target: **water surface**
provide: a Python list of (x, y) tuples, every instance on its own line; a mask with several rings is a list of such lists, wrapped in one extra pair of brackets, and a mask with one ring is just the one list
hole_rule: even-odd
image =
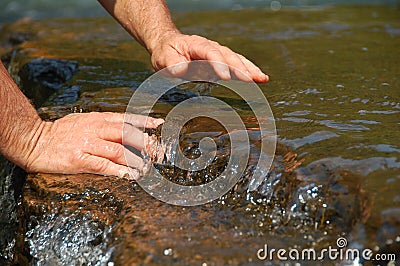
[[(51, 258), (65, 260), (69, 257), (61, 252), (68, 243), (75, 243), (77, 255), (85, 249), (90, 261), (146, 264), (167, 263), (221, 265), (263, 264), (256, 257), (257, 250), (267, 244), (275, 248), (336, 246), (336, 239), (341, 236), (347, 238), (349, 247), (378, 249), (382, 252), (398, 252), (400, 224), (399, 217), (400, 159), (400, 82), (399, 78), (400, 10), (391, 6), (366, 6), (280, 11), (256, 10), (192, 12), (178, 15), (176, 21), (182, 32), (207, 36), (247, 56), (270, 75), (271, 81), (261, 87), (274, 112), (279, 140), (274, 170), (265, 174), (265, 181), (256, 192), (249, 193), (243, 189), (246, 179), (233, 191), (221, 199), (207, 205), (190, 208), (171, 206), (154, 200), (136, 185), (124, 180), (86, 175), (71, 176), (53, 175), (29, 176), (26, 191), (26, 204), (37, 217), (28, 223), (28, 238), (32, 255), (41, 261), (49, 254), (38, 246), (52, 247)], [(78, 62), (80, 71), (39, 109), (44, 118), (53, 119), (74, 111), (124, 111), (133, 91), (151, 72), (148, 54), (110, 19), (65, 20), (51, 20), (17, 24), (12, 27), (35, 36), (19, 46), (22, 52), (12, 55), (10, 68), (16, 77), (20, 67), (31, 60), (41, 57), (74, 60)], [(200, 121), (196, 129), (197, 135), (190, 131), (186, 140), (189, 146), (207, 133), (223, 142), (224, 135), (219, 128)], [(246, 112), (246, 108), (236, 98), (211, 92)], [(155, 114), (161, 115), (176, 102), (172, 96)], [(76, 230), (86, 241), (72, 240), (67, 232)], [(49, 236), (43, 235), (44, 228), (51, 228), (55, 233)], [(88, 235), (78, 230), (80, 226), (91, 229)], [(257, 133), (251, 146), (257, 150)], [(76, 98), (66, 97), (75, 91)]]

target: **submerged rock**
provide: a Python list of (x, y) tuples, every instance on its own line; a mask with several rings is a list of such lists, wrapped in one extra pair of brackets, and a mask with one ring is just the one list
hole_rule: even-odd
[[(320, 247), (332, 242), (339, 236), (350, 233), (355, 225), (363, 217), (358, 214), (366, 209), (368, 199), (361, 191), (353, 190), (353, 184), (309, 181), (296, 175), (294, 171), (301, 164), (287, 146), (279, 145), (273, 168), (269, 171), (260, 187), (255, 191), (248, 191), (248, 185), (254, 168), (250, 165), (245, 174), (233, 189), (216, 201), (200, 206), (190, 207), (174, 206), (158, 201), (145, 192), (137, 183), (122, 179), (92, 175), (61, 175), (39, 174), (29, 176), (24, 191), (24, 205), (31, 218), (28, 227), (27, 238), (33, 258), (39, 264), (50, 261), (62, 263), (71, 262), (71, 256), (84, 263), (90, 261), (96, 265), (107, 265), (107, 262), (114, 262), (118, 265), (171, 263), (194, 264), (200, 261), (213, 264), (263, 264), (256, 258), (256, 251), (267, 243), (277, 248), (284, 247), (289, 239), (299, 247)], [(165, 176), (183, 185), (208, 182), (204, 175), (191, 173), (191, 178), (187, 179), (188, 173), (178, 169), (168, 169), (167, 164), (157, 166)], [(223, 167), (216, 163), (209, 166), (216, 176)], [(191, 135), (184, 144), (191, 145), (193, 137), (202, 135)]]
[(19, 75), (21, 83), (20, 85), (22, 90), (27, 97), (34, 100), (35, 107), (40, 107), (49, 97), (60, 89), (66, 81), (72, 78), (73, 74), (78, 71), (78, 62), (69, 60), (44, 58), (46, 59), (35, 59), (24, 65), (20, 70)]
[[(230, 192), (211, 203), (194, 207), (172, 206), (154, 199), (135, 183), (127, 180), (93, 175), (67, 175), (45, 174), (29, 175), (23, 188), (24, 198), (17, 202), (9, 178), (4, 181), (1, 203), (6, 212), (1, 214), (1, 264), (20, 263), (45, 264), (128, 265), (132, 264), (153, 265), (181, 264), (186, 265), (274, 265), (280, 261), (259, 261), (256, 252), (267, 244), (270, 248), (335, 247), (338, 236), (345, 237), (351, 247), (369, 247), (382, 253), (398, 251), (398, 207), (399, 167), (395, 141), (397, 121), (393, 115), (397, 99), (390, 93), (395, 89), (398, 63), (392, 55), (397, 45), (395, 36), (388, 39), (384, 26), (398, 27), (398, 10), (378, 6), (373, 9), (381, 15), (379, 20), (370, 18), (371, 8), (347, 7), (308, 11), (281, 10), (278, 18), (264, 10), (249, 10), (227, 15), (224, 11), (180, 18), (185, 30), (197, 34), (207, 34), (253, 59), (266, 70), (273, 65), (274, 82), (262, 88), (274, 109), (281, 139), (295, 150), (279, 144), (272, 170), (255, 169), (254, 162), (259, 155), (256, 134), (251, 138), (252, 157), (244, 175)], [(147, 55), (130, 37), (111, 20), (95, 19), (56, 20), (19, 23), (13, 30), (27, 35), (4, 36), (6, 43), (18, 46), (5, 56), (14, 79), (24, 79), (24, 90), (47, 88), (40, 96), (31, 91), (42, 118), (53, 120), (72, 112), (107, 111), (124, 112), (134, 89), (151, 73)], [(222, 170), (229, 155), (227, 134), (222, 129), (210, 128), (210, 123), (200, 122), (194, 130), (183, 131), (181, 141), (188, 156), (198, 157), (198, 140), (207, 135), (220, 143), (221, 149), (212, 165), (204, 172), (186, 172), (172, 167), (164, 162), (156, 166), (167, 178), (179, 184), (198, 184), (211, 181)], [(165, 95), (154, 115), (163, 116), (174, 104), (207, 91), (202, 88), (184, 88)], [(235, 107), (251, 123), (252, 117), (236, 98), (219, 91), (219, 96)], [(324, 27), (327, 18), (343, 22), (348, 28), (332, 30)], [(261, 183), (249, 190), (253, 171), (263, 173)], [(366, 147), (383, 144), (395, 148), (387, 151), (360, 148), (362, 143)], [(362, 131), (352, 124), (358, 121), (376, 121)], [(354, 101), (369, 87), (377, 88), (368, 92), (369, 101)], [(265, 37), (275, 33), (286, 33), (288, 38), (274, 38), (272, 42)], [(378, 71), (376, 66), (381, 64), (385, 57), (386, 72)], [(318, 31), (317, 35), (302, 36), (297, 32)], [(349, 90), (337, 90), (338, 78)], [(369, 47), (368, 53), (360, 52), (360, 42)], [(394, 105), (383, 105), (382, 101), (391, 101)], [(69, 61), (58, 61), (53, 58), (64, 58)], [(284, 113), (293, 116), (286, 120)], [(243, 20), (243, 15), (253, 19)], [(206, 25), (212, 19), (212, 27)]]

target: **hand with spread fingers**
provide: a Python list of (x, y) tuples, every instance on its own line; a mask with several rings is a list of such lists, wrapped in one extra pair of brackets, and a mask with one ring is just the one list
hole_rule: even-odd
[(28, 100), (18, 88), (2, 64), (0, 64), (0, 103), (2, 107), (0, 111), (0, 152), (8, 159), (29, 172), (58, 173), (72, 174), (77, 173), (91, 173), (124, 177), (131, 179), (138, 179), (144, 165), (143, 159), (124, 147), (127, 145), (145, 153), (154, 154), (154, 150), (157, 145), (152, 137), (143, 132), (143, 128), (155, 128), (164, 122), (164, 120), (138, 115), (114, 113), (81, 113), (71, 114), (52, 122), (43, 121)]
[[(219, 62), (224, 64), (217, 64), (214, 70), (219, 77), (224, 80), (230, 80), (233, 74), (239, 79), (246, 82), (253, 81), (261, 83), (268, 82), (269, 77), (261, 71), (261, 70), (245, 57), (233, 51), (229, 48), (218, 43), (196, 35), (186, 35), (178, 33), (174, 33), (166, 36), (162, 39), (160, 44), (152, 51), (152, 61), (153, 67), (157, 70), (170, 66), (181, 63), (189, 62), (193, 60), (205, 60)], [(179, 76), (184, 74), (187, 69), (187, 64), (182, 64), (171, 69), (175, 72), (171, 74)]]
[(71, 114), (53, 122), (43, 122), (40, 135), (25, 161), (26, 161), (25, 169), (30, 172), (84, 173), (91, 173), (116, 176), (137, 179), (143, 168), (144, 163), (142, 158), (125, 148), (122, 142), (123, 137), (122, 134), (127, 134), (124, 137), (124, 144), (133, 147), (139, 151), (148, 149), (147, 144), (149, 141), (148, 135), (138, 128), (155, 128), (163, 122), (163, 120), (139, 115), (132, 115), (124, 120), (124, 115), (117, 113), (83, 113)]

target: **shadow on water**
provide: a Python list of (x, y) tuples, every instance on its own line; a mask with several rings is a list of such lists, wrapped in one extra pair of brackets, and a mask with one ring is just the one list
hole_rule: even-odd
[[(378, 7), (340, 7), (308, 11), (283, 10), (278, 13), (260, 10), (218, 11), (180, 15), (176, 22), (185, 32), (206, 35), (248, 56), (271, 74), (272, 80), (269, 85), (261, 87), (268, 99), (275, 115), (279, 139), (273, 166), (269, 172), (264, 170), (262, 183), (254, 192), (247, 189), (254, 170), (254, 163), (259, 155), (260, 136), (253, 124), (254, 120), (240, 101), (214, 88), (210, 91), (245, 114), (242, 118), (253, 129), (248, 131), (251, 141), (251, 157), (245, 172), (235, 187), (221, 198), (205, 205), (193, 207), (172, 206), (152, 198), (135, 183), (128, 180), (92, 175), (29, 174), (22, 189), (24, 197), (19, 197), (7, 172), (2, 179), (2, 211), (1, 258), (8, 264), (30, 262), (37, 265), (69, 264), (88, 265), (172, 264), (187, 265), (197, 264), (216, 265), (271, 265), (283, 263), (276, 258), (263, 261), (257, 258), (257, 251), (265, 247), (291, 249), (336, 247), (339, 236), (347, 239), (347, 248), (370, 248), (376, 253), (400, 255), (399, 191), (400, 187), (399, 137), (399, 66), (393, 53), (400, 43), (398, 8)], [(43, 119), (53, 120), (73, 112), (104, 111), (124, 112), (134, 89), (151, 74), (147, 54), (113, 23), (104, 19), (52, 20), (33, 22), (19, 22), (6, 26), (0, 34), (0, 39), (6, 53), (3, 57), (11, 73), (27, 95), (33, 97)], [(221, 145), (213, 164), (202, 172), (189, 173), (162, 163), (156, 166), (170, 180), (183, 184), (197, 184), (210, 181), (223, 169), (230, 154), (228, 138), (222, 127), (206, 119), (198, 119), (187, 123), (179, 139), (187, 156), (198, 156), (198, 142), (207, 135)], [(153, 114), (162, 117), (179, 101), (199, 94), (189, 86), (183, 90), (174, 91), (165, 96)], [(325, 257), (325, 263), (338, 264), (339, 260), (329, 261)]]

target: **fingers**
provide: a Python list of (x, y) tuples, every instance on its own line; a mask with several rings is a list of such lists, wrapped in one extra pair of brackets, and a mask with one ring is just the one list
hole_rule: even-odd
[[(209, 40), (203, 37), (194, 35), (193, 36), (181, 35), (179, 37), (173, 40), (161, 54), (154, 54), (152, 58), (153, 62), (157, 69), (159, 69), (172, 66), (178, 63), (187, 62), (194, 60), (208, 60), (216, 73), (221, 79), (226, 80), (231, 79), (231, 72), (239, 79), (243, 81), (248, 82), (252, 80), (263, 83), (268, 82), (269, 77), (265, 74), (249, 60), (243, 56), (234, 52), (230, 49), (214, 41)], [(187, 70), (187, 64), (185, 63), (172, 68), (170, 72), (178, 76), (183, 75)]]
[(164, 123), (164, 119), (157, 119), (141, 115), (127, 114), (126, 115), (114, 113), (91, 113), (87, 115), (92, 115), (99, 118), (91, 122), (88, 122), (90, 127), (95, 133), (101, 139), (118, 143), (122, 143), (133, 147), (139, 150), (145, 149), (147, 143), (146, 134), (141, 130), (136, 127), (155, 128)]
[(116, 123), (104, 122), (102, 123), (98, 122), (93, 125), (93, 128), (96, 130), (97, 136), (100, 140), (102, 140), (115, 143), (120, 145), (121, 144), (125, 145), (130, 146), (140, 151), (146, 149), (149, 143), (148, 135), (141, 130), (137, 128), (130, 124), (126, 124), (122, 127), (122, 123)]
[(98, 139), (94, 142), (87, 151), (87, 156), (84, 156), (85, 168), (84, 172), (88, 172), (96, 174), (111, 175), (136, 180), (140, 177), (140, 173), (143, 169), (144, 165), (143, 159), (130, 151), (120, 144)]
[(269, 81), (269, 77), (260, 70), (262, 69), (259, 68), (249, 60), (245, 57), (242, 55), (238, 54), (238, 55), (241, 59), (242, 62), (246, 67), (250, 74), (250, 75), (255, 82), (265, 83)]
[(256, 82), (260, 82), (263, 83), (268, 82), (269, 79), (267, 75), (265, 74), (256, 66), (249, 60), (243, 56), (233, 51), (227, 47), (219, 45), (218, 43), (212, 42), (221, 53), (223, 56), (225, 61), (219, 61), (225, 63), (229, 66), (231, 71), (234, 73), (237, 78), (245, 82), (249, 82), (253, 80)]
[[(101, 149), (97, 148), (101, 140), (105, 140), (101, 144), (113, 143), (116, 145), (124, 144), (132, 147), (140, 151), (145, 149), (148, 150), (151, 145), (147, 134), (143, 132), (143, 130), (136, 128), (139, 127), (155, 128), (164, 123), (164, 119), (157, 119), (141, 115), (129, 114), (124, 114), (126, 115), (115, 113), (89, 113), (80, 115), (90, 115), (98, 118), (89, 122), (90, 130), (94, 131), (99, 139), (99, 141), (87, 144), (92, 148), (96, 148), (96, 150), (104, 151)], [(111, 147), (114, 153), (117, 146), (110, 145), (106, 147)], [(97, 155), (101, 155), (100, 151)], [(120, 163), (122, 161), (115, 161)]]
[(136, 155), (121, 144), (103, 140), (99, 139), (96, 140), (90, 145), (84, 151), (92, 155), (99, 157), (105, 158), (117, 164), (132, 167), (137, 169), (142, 170), (144, 163), (142, 158)]
[(141, 150), (145, 149), (148, 142), (148, 135), (141, 130), (138, 129), (128, 124), (127, 123), (124, 127), (123, 136), (123, 144), (131, 146), (141, 151)]
[[(83, 146), (84, 152), (100, 158), (106, 159), (115, 164), (122, 166), (126, 166), (142, 171), (144, 163), (142, 158), (132, 152), (127, 148), (124, 145), (135, 148), (139, 151), (145, 150), (148, 151), (152, 150), (154, 143), (149, 140), (149, 136), (141, 130), (134, 126), (156, 127), (165, 121), (162, 119), (152, 119), (154, 118), (138, 115), (126, 115), (124, 119), (129, 121), (124, 124), (121, 122), (122, 114), (106, 113), (91, 113), (94, 117), (101, 118), (97, 121), (90, 123), (90, 129), (94, 131), (96, 135), (90, 139), (87, 140)], [(93, 168), (90, 172), (94, 172)]]
[(164, 123), (164, 120), (160, 118), (155, 118), (147, 116), (142, 115), (130, 114), (125, 114), (123, 122), (126, 124), (130, 124), (135, 127), (148, 128), (156, 128), (160, 125)]
[(251, 74), (249, 70), (237, 53), (233, 52), (232, 50), (227, 47), (221, 46), (221, 50), (227, 61), (228, 65), (232, 67), (231, 69), (237, 78), (243, 81), (249, 82), (253, 80), (250, 76)]
[(100, 121), (104, 120), (108, 122), (119, 123), (128, 123), (136, 127), (149, 128), (155, 128), (159, 126), (160, 124), (164, 123), (164, 120), (159, 118), (159, 119), (147, 116), (134, 114), (129, 114), (125, 113), (125, 114), (120, 113), (104, 112), (99, 113), (93, 112), (94, 113), (89, 113), (89, 115), (95, 115)]
[(40, 140), (32, 153), (31, 158), (27, 164), (30, 171), (53, 173), (63, 173), (67, 174), (80, 173), (90, 173), (138, 178), (140, 173), (144, 167), (144, 162), (140, 155), (129, 150), (131, 146), (139, 151), (149, 147), (148, 140), (148, 136), (133, 125), (139, 125), (147, 127), (155, 127), (162, 123), (163, 119), (153, 119), (145, 116), (133, 115), (128, 119), (133, 124), (128, 124), (127, 136), (129, 147), (122, 146), (122, 139), (124, 124), (124, 115), (115, 113), (80, 113), (78, 114), (72, 114), (45, 125), (47, 128), (44, 130)]
[[(91, 144), (88, 144), (88, 152), (100, 156), (103, 155), (114, 162), (121, 164), (125, 164), (128, 163), (129, 166), (141, 169), (142, 164), (136, 164), (140, 158), (124, 148), (124, 145), (136, 149), (140, 152), (144, 150), (152, 158), (159, 156), (163, 157), (162, 153), (162, 149), (157, 140), (148, 136), (148, 134), (130, 124), (124, 124), (123, 131), (122, 135), (120, 125), (116, 123), (105, 122), (101, 127), (98, 134), (99, 140)], [(124, 160), (124, 152), (127, 163)], [(96, 151), (93, 153), (93, 149)], [(129, 156), (126, 154), (132, 154)]]
[(161, 59), (156, 57), (158, 56), (152, 56), (152, 63), (155, 69), (156, 70), (160, 70), (168, 66), (168, 70), (172, 76), (176, 76), (178, 77), (182, 76), (187, 72), (188, 68), (188, 60), (185, 56), (180, 54), (177, 50), (173, 48), (169, 50), (165, 50), (165, 55), (161, 60), (161, 62), (156, 61)]
[(85, 172), (89, 173), (105, 175), (113, 176), (117, 176), (121, 178), (126, 178), (132, 180), (138, 180), (140, 176), (139, 170), (122, 165), (117, 164), (105, 158), (100, 157), (92, 155), (89, 155), (84, 158), (85, 162)]
[[(198, 60), (206, 60), (211, 61), (214, 70), (221, 79), (226, 80), (231, 79), (230, 71), (224, 56), (219, 48), (215, 42), (211, 42), (204, 38), (199, 36), (190, 36), (191, 39), (188, 53), (191, 59)], [(224, 63), (223, 64), (215, 63), (216, 62)]]

